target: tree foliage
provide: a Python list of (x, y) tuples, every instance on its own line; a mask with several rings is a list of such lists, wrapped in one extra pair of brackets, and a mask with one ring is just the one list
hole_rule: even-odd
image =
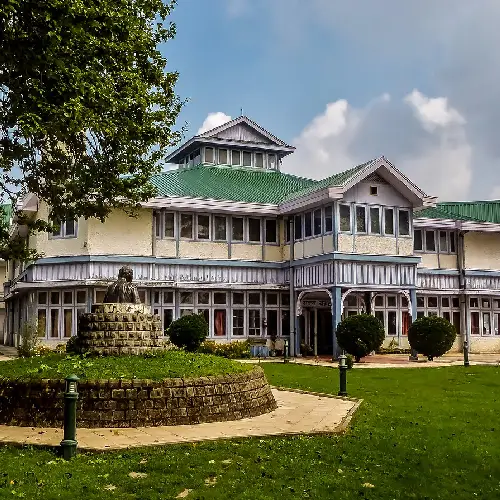
[(336, 334), (339, 346), (348, 353), (354, 356), (358, 362), (361, 358), (378, 349), (382, 344), (385, 337), (385, 332), (382, 324), (379, 319), (371, 315), (363, 314), (350, 316), (341, 321), (337, 327)]
[(207, 337), (209, 332), (209, 328), (208, 324), (203, 316), (198, 314), (183, 316), (172, 322), (167, 332), (172, 343), (177, 346), (191, 352), (198, 350)]
[(420, 318), (413, 322), (408, 331), (408, 340), (412, 348), (432, 360), (435, 357), (441, 356), (451, 349), (456, 337), (456, 329), (447, 319), (436, 316), (429, 316)]
[[(175, 36), (175, 26), (167, 21), (176, 0), (4, 0), (0, 5), (0, 137), (0, 194), (15, 205), (19, 198), (31, 192), (51, 207), (51, 221), (80, 217), (104, 219), (114, 207), (131, 212), (143, 201), (156, 194), (149, 178), (159, 170), (167, 148), (178, 143), (181, 131), (172, 130), (182, 105), (174, 90), (178, 74), (166, 71), (166, 60), (158, 50), (159, 45)], [(30, 258), (22, 236), (7, 241), (5, 223), (0, 230), (0, 258)], [(49, 223), (13, 213), (30, 232), (50, 229)]]

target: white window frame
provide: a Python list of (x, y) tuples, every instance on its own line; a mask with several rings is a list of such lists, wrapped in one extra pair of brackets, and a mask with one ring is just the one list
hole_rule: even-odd
[[(226, 215), (218, 214), (213, 214), (212, 219), (212, 229), (213, 241), (218, 242), (227, 242), (228, 240), (228, 218)], [(223, 218), (225, 221), (225, 235), (226, 235), (224, 239), (216, 239), (215, 220), (217, 218)], [(232, 230), (232, 225), (231, 228)]]
[[(382, 236), (383, 234), (383, 230), (382, 223), (383, 225), (382, 216), (382, 209), (383, 208), (378, 205), (368, 205), (368, 210), (367, 210), (369, 215), (368, 220), (368, 233), (371, 235)], [(373, 232), (372, 229), (372, 215), (371, 211), (373, 210), (378, 210), (379, 230), (378, 232)]]
[[(246, 235), (245, 241), (246, 243), (251, 244), (262, 244), (263, 242), (263, 236), (262, 218), (258, 217), (246, 217), (244, 220), (244, 238)], [(250, 219), (257, 220), (258, 220), (260, 229), (259, 231), (260, 239), (258, 240), (250, 240)]]
[[(267, 245), (279, 245), (280, 236), (279, 231), (280, 233), (280, 227), (278, 219), (272, 218), (265, 218), (264, 221), (264, 243)], [(267, 241), (267, 221), (274, 221), (276, 228), (276, 236), (275, 241)]]
[[(195, 215), (195, 237), (196, 241), (205, 242), (213, 241), (212, 240), (212, 218), (211, 214), (197, 213)], [(199, 217), (202, 216), (208, 217), (208, 238), (200, 238), (199, 235)]]
[[(354, 212), (354, 226), (355, 234), (364, 234), (362, 235), (368, 234), (369, 224), (369, 218), (367, 212), (368, 212), (367, 207), (366, 205), (359, 204), (355, 204), (354, 207), (355, 207)], [(364, 209), (365, 215), (365, 230), (363, 231), (358, 231), (357, 220), (357, 214), (358, 208), (360, 208)]]
[[(407, 238), (411, 237), (412, 235), (412, 223), (411, 212), (409, 209), (403, 208), (399, 208), (398, 206), (397, 211), (397, 233), (398, 237)], [(408, 215), (408, 234), (401, 234), (400, 227), (400, 213), (405, 211)]]
[[(222, 165), (231, 165), (230, 160), (231, 160), (230, 156), (231, 154), (231, 150), (227, 148), (218, 148), (217, 151), (217, 164)], [(226, 151), (226, 162), (224, 163), (221, 162), (220, 157), (220, 152), (222, 151)]]
[[(382, 214), (382, 223), (383, 225), (381, 234), (385, 236), (392, 237), (396, 237), (396, 226), (395, 217), (396, 209), (393, 207), (383, 207)], [(387, 212), (389, 209), (392, 213), (392, 222), (393, 232), (391, 233), (387, 233), (386, 230), (386, 224)]]
[[(328, 205), (322, 208), (323, 218), (323, 234), (325, 235), (333, 233), (335, 225), (335, 213), (333, 205)], [(326, 222), (327, 218), (326, 215), (327, 209), (330, 209), (331, 213), (331, 225), (332, 229), (327, 231), (326, 226)]]
[[(253, 153), (250, 151), (246, 150), (242, 150), (241, 153), (241, 166), (249, 168), (254, 166), (254, 160)], [(250, 165), (244, 165), (244, 161), (243, 160), (244, 154), (249, 154), (250, 156)]]
[[(353, 207), (351, 204), (345, 203), (339, 203), (338, 206), (338, 223), (339, 233), (349, 234), (353, 234), (354, 233), (353, 228)], [(340, 213), (340, 208), (344, 206), (349, 208), (349, 230), (346, 230), (342, 229), (342, 221)]]
[(66, 226), (67, 220), (64, 221), (60, 223), (60, 230), (58, 234), (49, 233), (49, 239), (68, 239), (77, 238), (78, 236), (78, 221), (76, 218), (74, 221), (74, 234), (67, 235), (66, 232)]
[[(242, 150), (236, 149), (231, 149), (230, 152), (231, 157), (230, 158), (230, 165), (234, 167), (237, 167), (242, 166)], [(233, 152), (237, 152), (239, 155), (239, 163), (233, 163)]]
[[(192, 212), (180, 212), (177, 218), (178, 220), (178, 231), (179, 239), (186, 241), (193, 241), (196, 233), (197, 227), (197, 217), (195, 217), (196, 214)], [(182, 236), (182, 227), (181, 229), (182, 221), (182, 216), (185, 216), (188, 215), (191, 217), (191, 235), (190, 237)]]
[[(203, 161), (204, 163), (212, 165), (215, 164), (216, 160), (216, 148), (212, 146), (205, 146), (203, 149)], [(213, 153), (212, 160), (214, 161), (207, 161), (206, 157), (206, 153), (207, 149), (211, 149)]]

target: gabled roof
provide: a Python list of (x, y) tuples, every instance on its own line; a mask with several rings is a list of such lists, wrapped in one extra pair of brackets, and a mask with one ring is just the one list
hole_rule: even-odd
[(439, 219), (446, 219), (464, 221), (489, 222), (489, 223), (500, 224), (500, 200), (494, 200), (490, 201), (451, 202), (438, 202), (435, 208), (426, 208), (417, 212), (416, 215), (418, 218)]
[(252, 120), (245, 116), (241, 116), (237, 118), (217, 127), (196, 135), (181, 145), (167, 156), (166, 161), (176, 163), (188, 154), (202, 145), (219, 145), (223, 147), (235, 147), (253, 149), (264, 149), (277, 153), (281, 157), (285, 156), (291, 153), (296, 149), (293, 146), (289, 145), (262, 127)]
[(278, 205), (292, 193), (306, 188), (315, 185), (318, 181), (295, 176), (277, 171), (215, 166), (201, 166), (196, 168), (172, 170), (153, 176), (151, 181), (158, 190), (157, 196), (164, 197), (185, 197), (245, 202), (252, 203), (273, 204)]

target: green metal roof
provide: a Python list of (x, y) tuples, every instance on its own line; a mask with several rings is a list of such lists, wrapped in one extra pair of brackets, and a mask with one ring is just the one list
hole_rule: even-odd
[(236, 201), (253, 203), (272, 204), (279, 204), (285, 201), (297, 198), (326, 187), (345, 185), (350, 179), (374, 160), (318, 181), (276, 171), (259, 170), (247, 168), (202, 165), (192, 168), (170, 170), (153, 176), (151, 181), (158, 191), (157, 195), (166, 197), (173, 196)]
[(287, 198), (290, 194), (316, 185), (319, 181), (295, 176), (277, 171), (270, 171), (218, 166), (206, 166), (202, 165), (194, 168), (172, 170), (153, 176), (151, 181), (158, 191), (157, 195), (167, 197), (172, 196), (224, 200), (268, 204), (278, 204)]
[(461, 220), (466, 220), (480, 222), (487, 222), (500, 224), (500, 200), (495, 200), (491, 201), (452, 202), (445, 202), (437, 203), (436, 207), (430, 207), (417, 212), (416, 216), (420, 218), (446, 219)]

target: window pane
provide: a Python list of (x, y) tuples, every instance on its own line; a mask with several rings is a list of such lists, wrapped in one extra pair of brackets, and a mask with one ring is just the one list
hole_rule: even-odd
[(73, 313), (72, 309), (64, 309), (64, 337), (68, 338), (72, 336), (72, 323)]
[(189, 316), (189, 315), (193, 315), (194, 313), (193, 309), (181, 309), (180, 312), (180, 317)]
[(484, 314), (483, 312), (483, 335), (491, 335), (491, 316), (489, 312), (485, 312)]
[(366, 232), (367, 227), (366, 226), (366, 211), (365, 207), (360, 206), (356, 206), (356, 231), (360, 233), (362, 233)]
[(220, 149), (219, 152), (219, 164), (227, 165), (228, 163), (228, 151), (225, 149)]
[(460, 302), (458, 297), (453, 297), (452, 300), (452, 307), (455, 308), (459, 308), (460, 306)]
[(290, 311), (288, 310), (281, 310), (281, 334), (282, 336), (289, 335), (290, 333)]
[(59, 310), (57, 309), (51, 309), (50, 312), (51, 321), (50, 328), (50, 337), (53, 338), (58, 338), (59, 336)]
[(312, 212), (306, 212), (304, 215), (304, 237), (306, 238), (312, 236), (312, 222), (311, 218), (312, 216)]
[(153, 292), (152, 296), (153, 304), (160, 304), (161, 302), (161, 295), (160, 291), (156, 291), (158, 290), (154, 291)]
[(452, 315), (452, 322), (456, 330), (457, 334), (460, 334), (461, 330), (461, 323), (460, 312), (453, 312)]
[(251, 157), (252, 159), (252, 154), (249, 152), (243, 152), (243, 166), (251, 166), (252, 164)]
[(314, 222), (314, 228), (313, 228), (315, 236), (320, 235), (321, 235), (322, 231), (322, 210), (320, 209), (316, 209), (313, 214)]
[(243, 241), (243, 218), (236, 217), (232, 217), (232, 240), (235, 241)]
[(188, 291), (184, 291), (180, 293), (180, 303), (183, 304), (193, 304), (193, 292)]
[(226, 311), (224, 308), (223, 310), (219, 309), (214, 309), (214, 336), (221, 337), (226, 336)]
[(481, 307), (486, 308), (490, 308), (490, 302), (489, 298), (482, 298), (481, 301)]
[(375, 306), (378, 307), (384, 307), (384, 296), (382, 295), (377, 295), (375, 298)]
[(198, 309), (197, 313), (203, 317), (208, 325), (210, 325), (210, 310), (208, 309)]
[(181, 230), (180, 234), (181, 238), (187, 238), (192, 239), (193, 237), (193, 218), (192, 214), (181, 214)]
[(232, 312), (232, 336), (244, 336), (244, 310), (240, 309), (234, 309)]
[(266, 219), (266, 242), (269, 243), (277, 243), (277, 220), (275, 219)]
[(38, 292), (38, 304), (47, 304), (47, 292)]
[(447, 232), (445, 231), (439, 231), (439, 250), (442, 252), (448, 252), (448, 243)]
[(226, 230), (227, 232), (227, 226), (226, 217), (224, 216), (214, 216), (214, 230), (215, 234), (214, 236), (215, 240), (219, 240), (226, 241), (227, 237)]
[(477, 297), (471, 297), (470, 300), (470, 307), (474, 308), (478, 308), (479, 306), (479, 301)]
[(284, 306), (289, 306), (290, 304), (290, 297), (289, 293), (282, 293), (281, 296), (281, 304)]
[(74, 236), (76, 233), (76, 224), (74, 220), (70, 219), (67, 219), (65, 223), (65, 236)]
[(233, 300), (233, 304), (238, 305), (244, 305), (244, 293), (235, 292), (232, 294)]
[(260, 334), (261, 323), (260, 316), (260, 309), (252, 309), (248, 311), (248, 317), (249, 323), (248, 328), (250, 337), (251, 336), (259, 336)]
[(401, 329), (401, 333), (403, 336), (407, 336), (410, 324), (410, 315), (408, 311), (402, 311), (401, 316), (401, 322), (402, 320)]
[(227, 300), (227, 296), (226, 292), (215, 292), (214, 295), (214, 304), (221, 305), (225, 305)]
[(86, 291), (84, 290), (78, 290), (76, 294), (76, 298), (77, 304), (85, 304), (86, 302)]
[(105, 290), (96, 290), (95, 293), (95, 302), (98, 304), (103, 303), (103, 302), (106, 292)]
[(387, 328), (388, 326), (388, 335), (397, 335), (397, 315), (396, 311), (388, 311), (387, 316), (388, 323)]
[(238, 150), (232, 150), (231, 153), (231, 164), (236, 166), (241, 164), (241, 152)]
[(425, 306), (425, 301), (424, 297), (420, 296), (418, 296), (417, 299), (417, 307), (420, 308), (424, 308)]
[(302, 237), (302, 216), (300, 215), (296, 215), (295, 218), (295, 240), (300, 240)]
[(197, 218), (197, 227), (198, 239), (201, 239), (206, 240), (210, 238), (210, 216), (208, 215), (198, 215)]
[(174, 214), (172, 213), (166, 213), (164, 214), (165, 226), (165, 232), (164, 236), (167, 237), (173, 238), (175, 234), (174, 231)]
[(60, 302), (60, 293), (58, 292), (51, 292), (50, 295), (50, 300), (51, 304), (59, 304)]
[(63, 304), (72, 304), (73, 302), (73, 292), (71, 291), (64, 291), (63, 294)]
[(261, 223), (260, 219), (250, 218), (248, 220), (248, 231), (249, 241), (252, 242), (260, 242), (261, 240)]
[(436, 297), (428, 297), (427, 302), (428, 300), (427, 304), (429, 308), (437, 308), (438, 306), (438, 298)]
[(387, 299), (387, 307), (396, 307), (397, 301), (395, 296), (388, 296)]
[(451, 253), (456, 253), (456, 236), (454, 232), (452, 232), (449, 234), (450, 252)]
[(423, 250), (422, 231), (423, 230), (418, 229), (414, 231), (414, 250), (418, 251), (422, 251)]
[(474, 335), (479, 335), (479, 312), (472, 312), (470, 313), (471, 327), (471, 334)]
[(445, 308), (449, 308), (450, 306), (450, 302), (449, 297), (442, 297), (441, 302), (442, 307)]
[(167, 291), (163, 293), (163, 303), (166, 304), (173, 304), (174, 302), (174, 293), (171, 291)]
[(268, 154), (268, 169), (276, 169), (276, 155), (272, 154)]
[(425, 235), (426, 251), (430, 252), (434, 252), (436, 250), (435, 233), (434, 231), (425, 231)]
[(198, 292), (197, 295), (197, 303), (200, 304), (209, 304), (210, 294), (209, 292)]
[(46, 335), (47, 318), (47, 314), (45, 309), (38, 309), (37, 321), (38, 335), (40, 337), (45, 337)]
[(384, 311), (382, 311), (378, 310), (380, 311), (375, 311), (375, 317), (381, 322), (385, 329), (385, 322)]
[(260, 292), (249, 292), (248, 296), (248, 300), (250, 305), (260, 305), (261, 298), (260, 297)]
[(325, 210), (325, 232), (331, 232), (333, 229), (333, 209), (331, 206), (327, 206), (324, 210)]
[(451, 315), (449, 311), (443, 311), (442, 316), (445, 319), (450, 322), (451, 322)]
[(285, 244), (290, 242), (290, 219), (284, 219)]
[(410, 233), (409, 211), (405, 210), (399, 210), (399, 234), (402, 235), (409, 235)]
[(499, 328), (500, 324), (500, 315), (499, 313), (495, 313), (493, 314), (494, 322), (494, 334), (499, 336), (500, 332)]
[(255, 167), (259, 168), (263, 168), (263, 154), (261, 153), (255, 153)]
[(348, 306), (353, 307), (357, 307), (357, 295), (351, 294), (349, 294), (346, 299), (347, 305)]
[(214, 161), (214, 149), (209, 147), (206, 147), (205, 150), (205, 162), (208, 163), (213, 163)]
[(389, 235), (393, 235), (394, 233), (394, 210), (391, 208), (385, 208), (385, 225), (384, 230), (385, 234)]
[(269, 305), (278, 305), (278, 294), (274, 292), (268, 292), (266, 295), (266, 304)]
[(371, 233), (376, 234), (380, 234), (381, 230), (380, 223), (380, 212), (379, 208), (372, 208), (374, 207), (370, 208), (370, 229)]
[(350, 206), (346, 205), (340, 205), (339, 207), (340, 221), (340, 231), (348, 232), (351, 231), (351, 215)]
[(163, 327), (164, 331), (167, 330), (173, 321), (173, 312), (175, 312), (171, 309), (164, 309), (163, 312)]
[(278, 334), (278, 310), (272, 310), (272, 309), (267, 311), (267, 335), (271, 337), (279, 335)]

